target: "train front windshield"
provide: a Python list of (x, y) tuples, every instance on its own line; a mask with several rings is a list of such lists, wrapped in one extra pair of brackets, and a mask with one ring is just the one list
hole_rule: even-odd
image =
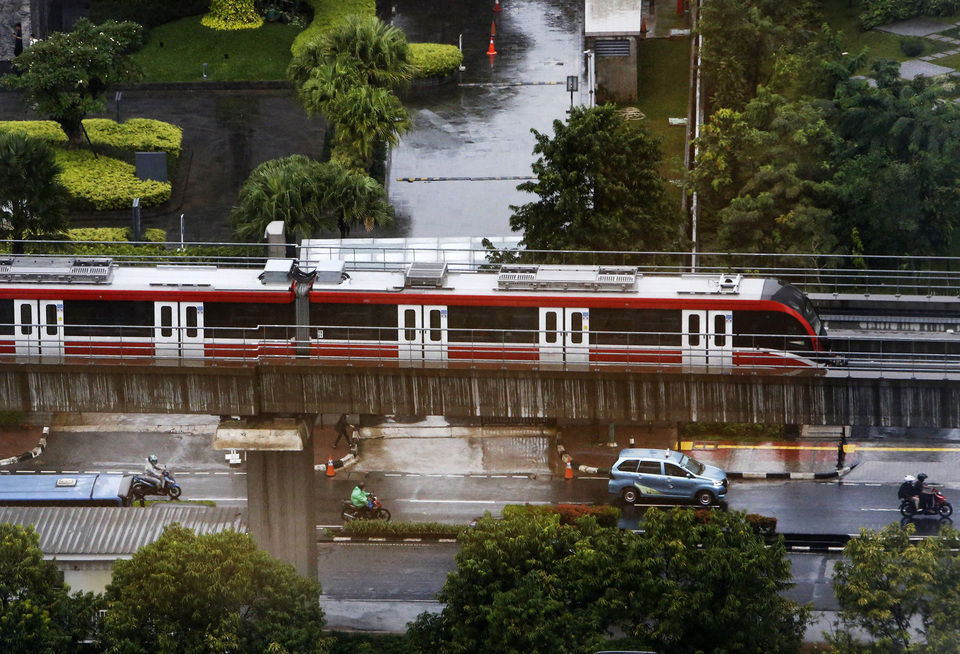
[(807, 296), (794, 286), (788, 285), (784, 285), (773, 295), (772, 300), (779, 302), (797, 311), (809, 324), (814, 334), (821, 337), (826, 337), (822, 322), (813, 305)]

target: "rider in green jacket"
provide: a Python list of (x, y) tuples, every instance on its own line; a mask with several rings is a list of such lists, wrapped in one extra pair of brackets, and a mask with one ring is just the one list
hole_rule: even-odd
[(372, 508), (371, 493), (365, 491), (365, 484), (361, 480), (354, 489), (351, 495), (351, 501), (356, 507), (368, 509)]

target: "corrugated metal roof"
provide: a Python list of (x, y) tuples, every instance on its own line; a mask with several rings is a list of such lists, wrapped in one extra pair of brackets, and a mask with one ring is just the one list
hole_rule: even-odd
[(165, 526), (178, 521), (199, 535), (229, 530), (247, 532), (245, 509), (234, 507), (210, 507), (173, 504), (169, 506), (127, 507), (0, 507), (0, 522), (25, 525), (32, 524), (40, 536), (40, 546), (46, 558), (71, 559), (118, 557), (129, 557), (141, 547), (157, 540), (161, 535)]

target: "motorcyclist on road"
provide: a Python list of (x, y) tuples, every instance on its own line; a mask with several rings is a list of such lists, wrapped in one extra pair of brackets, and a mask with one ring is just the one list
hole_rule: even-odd
[(934, 496), (932, 487), (924, 483), (928, 477), (924, 472), (917, 475), (917, 480), (915, 483), (915, 491), (919, 496), (919, 508), (925, 512), (930, 512), (933, 508)]
[(919, 510), (919, 503), (920, 499), (916, 487), (916, 478), (911, 475), (906, 475), (898, 491), (898, 498), (902, 500), (904, 499), (908, 499), (913, 503), (916, 510)]
[(371, 510), (373, 505), (371, 493), (365, 491), (365, 484), (361, 480), (354, 489), (351, 495), (351, 500), (354, 506), (367, 511)]
[(146, 462), (144, 468), (144, 481), (148, 483), (159, 491), (163, 490), (165, 484), (163, 474), (166, 469), (158, 464), (158, 457), (155, 455), (151, 455), (146, 458)]

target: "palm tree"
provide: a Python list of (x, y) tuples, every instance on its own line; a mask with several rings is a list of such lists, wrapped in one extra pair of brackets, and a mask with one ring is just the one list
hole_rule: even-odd
[(410, 122), (407, 112), (398, 98), (387, 90), (364, 85), (354, 87), (345, 93), (339, 94), (329, 102), (325, 104), (324, 113), (335, 125), (336, 141), (355, 153), (363, 168), (367, 169), (372, 161), (375, 146), (379, 141), (394, 146), (398, 144), (401, 134), (410, 129)]
[(402, 30), (384, 23), (375, 17), (355, 16), (350, 17), (343, 25), (310, 41), (295, 55), (288, 68), (288, 75), (298, 87), (304, 84), (314, 69), (335, 64), (348, 65), (359, 72), (364, 82), (372, 86), (401, 90), (412, 77), (414, 67), (410, 60), (409, 46)]
[(66, 238), (68, 192), (58, 180), (58, 175), (62, 172), (49, 145), (42, 141), (28, 136), (21, 132), (0, 133), (0, 237), (12, 241), (11, 252), (17, 255), (24, 252), (23, 240), (53, 240)]
[(289, 240), (298, 241), (311, 236), (317, 232), (339, 227), (342, 235), (349, 230), (349, 225), (384, 225), (392, 223), (392, 213), (382, 186), (366, 175), (349, 169), (335, 162), (320, 163), (302, 155), (294, 155), (288, 158), (267, 161), (256, 168), (240, 190), (237, 203), (231, 213), (236, 236), (245, 241), (262, 241), (267, 224), (279, 220), (285, 223), (284, 231)]

